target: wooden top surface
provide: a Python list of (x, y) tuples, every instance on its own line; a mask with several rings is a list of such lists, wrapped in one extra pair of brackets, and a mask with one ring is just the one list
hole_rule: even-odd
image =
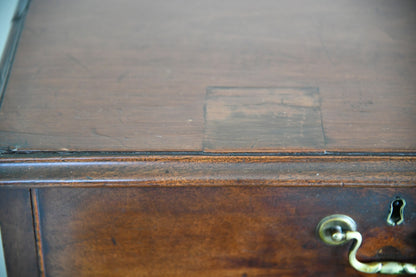
[(336, 151), (416, 151), (416, 1), (340, 1), (322, 0), (309, 2), (264, 0), (251, 1), (223, 0), (202, 1), (192, 0), (153, 1), (34, 0), (30, 6), (8, 85), (0, 111), (0, 146), (1, 150), (102, 151), (233, 151), (237, 152)]

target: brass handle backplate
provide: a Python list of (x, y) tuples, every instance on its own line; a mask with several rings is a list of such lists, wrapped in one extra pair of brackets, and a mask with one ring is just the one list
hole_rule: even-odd
[(351, 266), (360, 272), (369, 273), (396, 274), (416, 274), (416, 264), (393, 262), (395, 261), (363, 263), (359, 261), (356, 257), (357, 252), (362, 242), (362, 235), (356, 231), (357, 226), (354, 220), (348, 216), (335, 214), (324, 218), (319, 223), (316, 230), (319, 237), (326, 243), (330, 245), (338, 245), (343, 244), (349, 241), (354, 241), (348, 255)]

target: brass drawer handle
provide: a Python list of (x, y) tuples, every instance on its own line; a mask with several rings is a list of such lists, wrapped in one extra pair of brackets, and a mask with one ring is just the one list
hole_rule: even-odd
[(317, 234), (324, 242), (330, 245), (338, 245), (343, 244), (353, 239), (353, 243), (349, 252), (349, 262), (353, 268), (361, 272), (368, 273), (397, 274), (416, 274), (416, 264), (393, 262), (395, 261), (363, 263), (359, 261), (356, 257), (357, 252), (362, 242), (362, 235), (356, 231), (356, 224), (353, 219), (345, 215), (332, 215), (322, 219), (317, 227)]

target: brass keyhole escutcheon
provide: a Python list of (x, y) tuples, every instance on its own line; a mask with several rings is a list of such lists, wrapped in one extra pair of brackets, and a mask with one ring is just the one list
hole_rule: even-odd
[(406, 205), (406, 201), (402, 198), (400, 197), (396, 197), (396, 199), (391, 202), (390, 207), (389, 213), (387, 219), (387, 224), (392, 226), (396, 226), (402, 224), (404, 221), (404, 209)]

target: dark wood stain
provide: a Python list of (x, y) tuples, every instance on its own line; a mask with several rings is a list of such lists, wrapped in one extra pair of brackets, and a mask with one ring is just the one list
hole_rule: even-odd
[(416, 157), (407, 157), (341, 156), (337, 157), (329, 156), (301, 156), (297, 157), (283, 156), (190, 156), (183, 155), (173, 156), (145, 156), (81, 157), (19, 158), (4, 158), (0, 160), (0, 186), (17, 187), (67, 186), (71, 187), (112, 186), (157, 186), (161, 185), (172, 186), (228, 186), (241, 185), (286, 186), (290, 187), (303, 186), (336, 186), (340, 187), (359, 186), (386, 187), (416, 187)]
[[(69, 1), (37, 0), (31, 6), (0, 112), (0, 221), (9, 276), (356, 276), (366, 276), (350, 268), (347, 257), (348, 246), (332, 247), (323, 244), (315, 235), (315, 227), (322, 217), (337, 213), (347, 214), (355, 219), (365, 239), (357, 257), (363, 261), (392, 260), (416, 262), (416, 153), (415, 2), (410, 0), (388, 1), (345, 1), (317, 0), (307, 4), (294, 1), (257, 0), (207, 1), (192, 0), (142, 1), (77, 0)], [(389, 205), (398, 195), (407, 201), (404, 224), (393, 227), (386, 224)]]
[[(175, 0), (162, 4), (157, 1), (137, 1), (123, 0), (115, 7), (111, 1), (76, 0), (63, 3), (47, 0), (33, 1), (29, 11), (0, 113), (0, 148), (21, 150), (84, 151), (201, 151), (205, 148), (214, 151), (218, 148), (231, 151), (279, 151), (320, 150), (412, 151), (416, 150), (416, 100), (414, 71), (416, 36), (414, 25), (414, 1), (403, 0), (399, 2), (359, 1), (348, 2), (325, 0), (304, 4), (287, 1), (259, 0), (255, 4), (251, 1), (211, 1)], [(322, 121), (326, 145), (315, 128), (304, 131), (305, 140), (296, 141), (297, 136), (285, 138), (279, 145), (277, 138), (269, 135), (270, 126), (255, 126), (242, 135), (249, 137), (240, 144), (230, 132), (247, 125), (247, 113), (216, 123), (223, 127), (217, 135), (214, 125), (208, 125), (208, 133), (204, 133), (204, 120), (205, 90), (211, 87), (313, 87), (319, 89), (321, 120), (316, 119), (317, 112), (306, 113), (312, 127)], [(277, 124), (280, 133), (294, 135), (295, 125), (290, 125), (288, 130)], [(301, 109), (292, 108), (302, 114)]]
[[(314, 228), (322, 217), (336, 213), (346, 213), (356, 220), (364, 237), (364, 243), (359, 253), (360, 259), (370, 261), (386, 258), (413, 262), (416, 258), (414, 239), (415, 203), (415, 157), (379, 157), (369, 156), (357, 157), (203, 156), (156, 156), (104, 157), (2, 158), (0, 165), (0, 186), (16, 191), (18, 187), (31, 187), (35, 194), (35, 232), (38, 239), (38, 254), (46, 276), (130, 276), (144, 275), (155, 276), (214, 276), (235, 275), (264, 276), (362, 276), (349, 267), (346, 256), (348, 247), (331, 247), (324, 245), (315, 237)], [(399, 195), (408, 202), (405, 214), (405, 224), (391, 228), (385, 223), (391, 201)], [(32, 235), (33, 248), (35, 243)]]
[(7, 273), (9, 277), (21, 277), (26, 276), (28, 277), (37, 276), (38, 272), (36, 245), (33, 227), (29, 189), (26, 188), (22, 189), (13, 188), (9, 189), (0, 187), (0, 222)]
[[(41, 220), (44, 242), (48, 250), (45, 257), (47, 276), (86, 276), (90, 275), (111, 276), (135, 276), (139, 275), (158, 276), (210, 276), (241, 275), (245, 273), (249, 276), (364, 276), (349, 267), (347, 259), (348, 246), (332, 247), (323, 244), (315, 236), (315, 227), (321, 218), (331, 213), (345, 213), (357, 220), (359, 231), (364, 235), (364, 242), (358, 257), (364, 260), (380, 258), (379, 251), (387, 246), (396, 249), (394, 253), (390, 251), (389, 258), (416, 261), (416, 248), (414, 244), (408, 244), (406, 239), (414, 233), (416, 195), (414, 189), (394, 188), (380, 188), (376, 190), (365, 188), (332, 188), (302, 187), (294, 188), (272, 187), (236, 187), (127, 188), (39, 188), (39, 198), (44, 215)], [(385, 225), (386, 208), (396, 194), (404, 194), (409, 204), (406, 221), (399, 229)], [(117, 245), (113, 240), (116, 236)]]

